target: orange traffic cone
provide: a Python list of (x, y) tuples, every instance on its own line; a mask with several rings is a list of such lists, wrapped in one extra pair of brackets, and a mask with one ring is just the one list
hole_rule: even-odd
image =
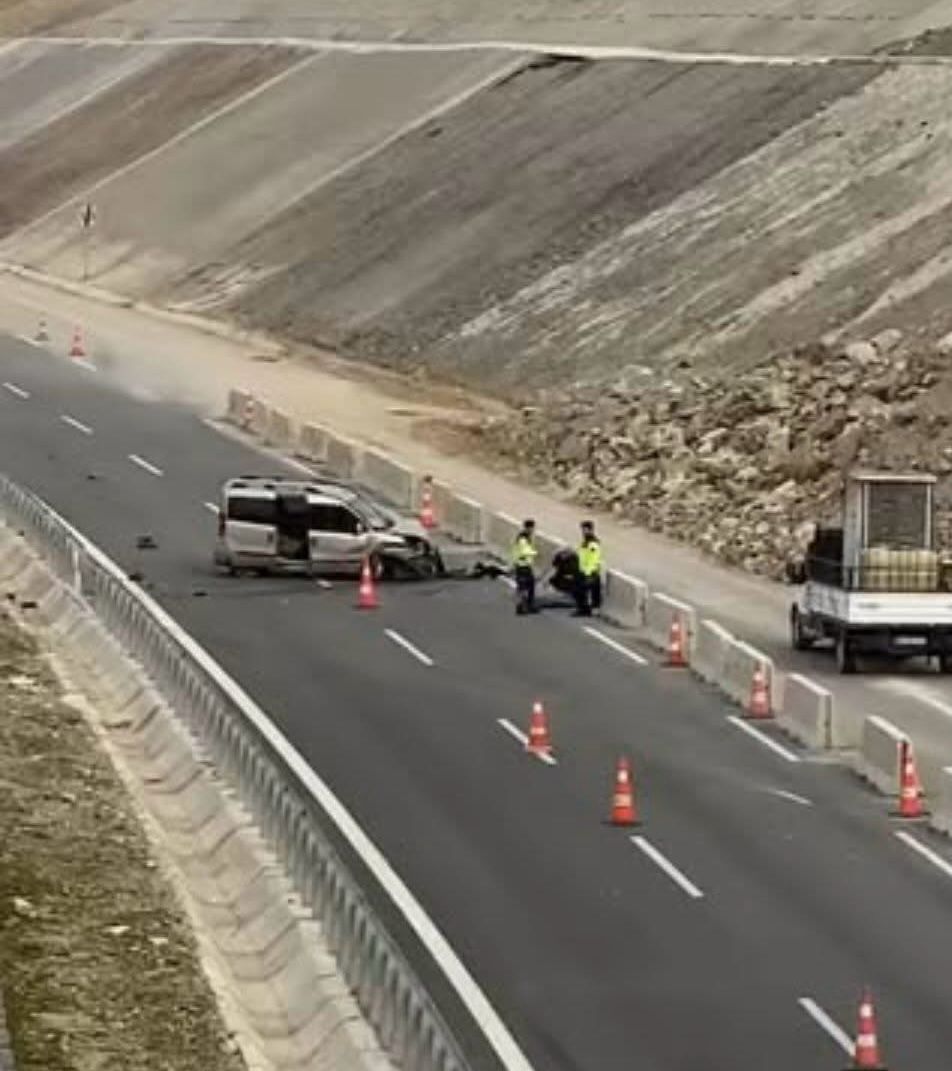
[(616, 772), (615, 788), (612, 801), (611, 824), (617, 826), (633, 826), (639, 824), (635, 800), (634, 785), (630, 761), (623, 757), (618, 760)]
[(72, 344), (68, 355), (72, 358), (84, 358), (86, 354), (83, 342), (82, 330), (78, 325), (74, 330), (72, 338)]
[(911, 744), (907, 741), (903, 741), (900, 751), (900, 784), (897, 816), (903, 818), (921, 818), (927, 814), (922, 801), (922, 789), (918, 774)]
[(436, 520), (433, 505), (433, 500), (431, 487), (428, 480), (424, 483), (421, 495), (421, 504), (419, 520), (422, 527), (426, 529), (432, 529), (436, 527)]
[(758, 665), (753, 674), (752, 678), (750, 696), (747, 711), (749, 718), (768, 718), (772, 716), (770, 696), (766, 673), (763, 667)]
[(851, 1070), (860, 1069), (864, 1071), (885, 1071), (878, 1047), (875, 1012), (870, 992), (868, 988), (863, 991), (858, 1012), (858, 1027)]
[(537, 755), (550, 755), (552, 749), (547, 715), (541, 702), (537, 701), (533, 706), (526, 749), (530, 753)]
[(671, 622), (668, 647), (668, 665), (674, 667), (685, 667), (687, 663), (685, 652), (683, 631), (680, 619), (676, 617)]
[(369, 558), (364, 558), (362, 565), (357, 605), (357, 609), (375, 609), (379, 606)]

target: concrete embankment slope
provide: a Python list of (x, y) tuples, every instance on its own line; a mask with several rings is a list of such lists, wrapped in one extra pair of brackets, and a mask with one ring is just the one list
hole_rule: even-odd
[[(519, 58), (492, 52), (406, 57), (391, 55), (360, 57), (279, 49), (190, 45), (142, 51), (150, 58), (144, 73), (118, 78), (112, 88), (41, 128), (0, 155), (0, 172), (6, 188), (0, 199), (0, 227), (28, 226), (10, 248), (11, 255), (69, 279), (83, 272), (83, 247), (76, 216), (88, 196), (100, 215), (89, 253), (89, 277), (101, 286), (140, 297), (189, 277), (191, 270), (213, 264), (218, 285), (256, 278), (256, 266), (237, 264), (229, 248), (342, 168), (421, 118), (509, 70)], [(34, 61), (55, 73), (72, 46), (48, 46)], [(87, 49), (95, 58), (116, 53), (107, 45)], [(138, 139), (135, 152), (119, 152), (125, 139)], [(3, 81), (16, 86), (22, 76), (16, 68)], [(314, 248), (327, 257), (327, 242), (315, 241)]]
[[(669, 58), (591, 60), (481, 45), (443, 49), (423, 44), (349, 50), (314, 38), (322, 15), (304, 21), (292, 44), (272, 40), (298, 16), (276, 4), (266, 11), (201, 4), (186, 15), (163, 5), (126, 5), (54, 27), (60, 39), (13, 42), (0, 52), (0, 259), (163, 305), (235, 320), (303, 342), (405, 369), (421, 364), (449, 378), (506, 393), (583, 379), (609, 379), (691, 358), (696, 367), (736, 367), (859, 320), (870, 333), (883, 324), (941, 334), (952, 328), (942, 237), (952, 208), (952, 65), (887, 63), (881, 58), (827, 64)], [(907, 13), (908, 20), (878, 9), (861, 18), (835, 7), (812, 13), (812, 20), (851, 24), (843, 49), (870, 48), (937, 18), (943, 4)], [(749, 50), (795, 52), (796, 26), (809, 19), (783, 10), (772, 13), (775, 41), (756, 18), (724, 41)], [(436, 8), (418, 6), (383, 35), (368, 0), (351, 14), (357, 38), (376, 25), (379, 36), (456, 37), (435, 31)], [(701, 26), (724, 26), (733, 18), (673, 13), (665, 46), (715, 48)], [(525, 18), (554, 24), (568, 12), (542, 4)], [(85, 237), (78, 218), (88, 199), (97, 209), (96, 229)], [(479, 10), (484, 41), (500, 14), (491, 4)], [(623, 8), (624, 19), (657, 26), (664, 20)], [(61, 36), (89, 32), (96, 42), (64, 42)], [(606, 28), (605, 12), (592, 11), (592, 24)], [(118, 41), (136, 27), (147, 40)], [(694, 38), (676, 27), (693, 18)]]
[[(248, 324), (400, 365), (408, 356), (431, 361), (444, 372), (499, 386), (514, 376), (527, 340), (500, 338), (488, 363), (482, 334), (469, 341), (465, 330), (557, 269), (578, 262), (640, 220), (652, 217), (843, 95), (856, 92), (882, 72), (875, 64), (804, 67), (530, 58), (492, 50), (355, 55), (239, 45), (83, 46), (81, 63), (69, 44), (18, 44), (0, 55), (0, 87), (11, 117), (19, 114), (14, 102), (31, 97), (33, 125), (11, 137), (0, 155), (0, 256), (65, 277), (139, 297), (239, 318)], [(77, 215), (87, 198), (98, 208), (97, 224), (86, 250)], [(77, 65), (75, 108), (63, 111), (63, 67)], [(567, 371), (542, 356), (545, 375)], [(578, 314), (584, 322), (595, 312), (590, 301)]]

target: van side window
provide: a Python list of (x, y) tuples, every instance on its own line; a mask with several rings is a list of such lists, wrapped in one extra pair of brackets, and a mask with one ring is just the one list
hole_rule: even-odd
[(228, 497), (227, 504), (227, 518), (232, 521), (273, 526), (277, 524), (277, 504), (274, 498), (269, 497), (233, 496)]
[(310, 526), (311, 530), (356, 535), (358, 531), (358, 517), (343, 505), (331, 504), (317, 504), (311, 506), (311, 513)]

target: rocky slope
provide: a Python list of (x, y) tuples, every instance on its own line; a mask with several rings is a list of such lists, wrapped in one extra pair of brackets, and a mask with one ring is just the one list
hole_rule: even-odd
[(779, 579), (790, 556), (801, 550), (811, 523), (837, 517), (842, 473), (852, 466), (927, 469), (945, 477), (939, 497), (948, 503), (952, 489), (952, 441), (945, 375), (946, 359), (940, 350), (907, 345), (897, 330), (885, 330), (874, 338), (834, 347), (816, 343), (762, 364), (741, 377), (704, 377), (684, 366), (663, 383), (647, 387), (578, 388), (549, 396), (511, 418), (488, 421), (474, 433), (473, 448), (487, 459), (512, 461), (524, 476), (555, 487), (587, 507), (609, 510), (621, 518), (689, 542), (734, 565)]

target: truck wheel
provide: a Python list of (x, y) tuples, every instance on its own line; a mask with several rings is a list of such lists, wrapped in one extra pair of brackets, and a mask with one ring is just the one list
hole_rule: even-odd
[(835, 649), (837, 668), (841, 674), (851, 674), (855, 672), (856, 666), (855, 655), (851, 647), (849, 639), (849, 633), (845, 630), (838, 632)]
[(791, 610), (790, 616), (791, 644), (794, 650), (801, 651), (809, 650), (813, 645), (813, 641), (804, 631), (802, 617), (798, 608), (795, 605)]

